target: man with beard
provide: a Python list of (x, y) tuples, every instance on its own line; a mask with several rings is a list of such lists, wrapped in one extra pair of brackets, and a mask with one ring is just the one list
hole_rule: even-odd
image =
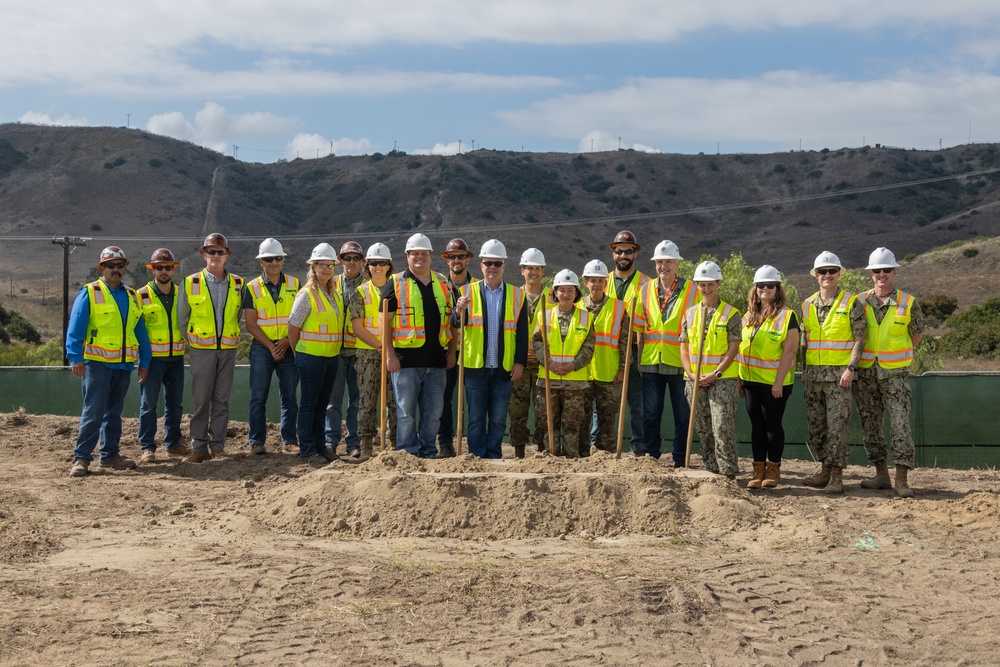
[[(474, 256), (465, 240), (456, 237), (448, 243), (442, 256), (448, 264), (449, 268), (447, 283), (452, 292), (453, 302), (460, 297), (462, 287), (476, 282), (468, 270), (468, 265)], [(454, 445), (455, 429), (453, 399), (458, 377), (458, 364), (447, 370), (443, 409), (438, 433), (439, 453), (440, 458), (455, 457)]]
[[(639, 291), (650, 279), (635, 268), (634, 262), (641, 247), (638, 243), (636, 237), (631, 231), (621, 230), (609, 246), (612, 252), (615, 269), (608, 276), (608, 294), (611, 298), (625, 302), (625, 312), (628, 317), (632, 316), (633, 304)], [(631, 448), (635, 454), (642, 450), (644, 413), (643, 408), (643, 387), (640, 373), (637, 340), (633, 345), (629, 372), (629, 382), (627, 390), (627, 402), (630, 416)]]

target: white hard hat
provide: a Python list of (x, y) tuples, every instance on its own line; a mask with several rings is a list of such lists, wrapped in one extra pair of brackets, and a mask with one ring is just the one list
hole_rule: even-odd
[(259, 245), (259, 252), (256, 258), (261, 259), (267, 257), (284, 257), (287, 255), (283, 251), (282, 245), (275, 238), (267, 238)]
[(755, 272), (753, 280), (754, 284), (761, 283), (775, 282), (779, 283), (782, 281), (780, 274), (776, 268), (770, 265), (763, 265)]
[(507, 258), (506, 250), (504, 244), (498, 240), (494, 239), (490, 239), (483, 244), (480, 251), (480, 257), (483, 258), (502, 259), (506, 260)]
[(589, 277), (596, 277), (607, 278), (609, 272), (605, 263), (597, 259), (593, 259), (585, 265), (582, 275), (584, 278)]
[(667, 240), (662, 241), (655, 247), (654, 254), (651, 259), (656, 260), (669, 260), (674, 259), (679, 260), (684, 259), (680, 256), (678, 247), (674, 242)]
[(557, 287), (567, 285), (573, 286), (579, 288), (579, 280), (577, 275), (570, 269), (563, 269), (554, 276), (553, 287)]
[(366, 260), (382, 260), (391, 261), (391, 254), (389, 249), (385, 244), (379, 243), (375, 243), (368, 248), (366, 255)]
[(694, 273), (693, 282), (700, 282), (720, 281), (723, 279), (721, 269), (715, 262), (709, 261), (704, 261), (697, 266)]
[(871, 253), (869, 260), (869, 264), (865, 270), (882, 269), (891, 269), (900, 266), (896, 261), (893, 253), (885, 247), (880, 247)]
[(336, 250), (328, 243), (321, 243), (314, 248), (307, 263), (311, 264), (322, 261), (327, 262), (339, 263)]
[(520, 259), (520, 266), (546, 266), (545, 258), (542, 252), (536, 248), (530, 248), (525, 250)]
[(844, 269), (838, 256), (829, 251), (823, 251), (815, 259), (813, 268), (810, 272), (811, 275), (815, 277), (817, 268), (830, 267), (836, 267), (842, 270)]
[(405, 247), (405, 251), (408, 252), (412, 250), (423, 250), (432, 251), (433, 249), (429, 238), (425, 235), (421, 233), (416, 233), (407, 240)]

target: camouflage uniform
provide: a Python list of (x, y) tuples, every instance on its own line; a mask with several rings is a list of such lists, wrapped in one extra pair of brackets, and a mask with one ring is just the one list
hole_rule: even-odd
[[(358, 433), (359, 437), (375, 437), (380, 426), (379, 403), (381, 388), (381, 353), (376, 350), (357, 348), (355, 366), (358, 379), (359, 390)], [(396, 404), (393, 393), (392, 377), (387, 377), (386, 389), (387, 423), (387, 438), (391, 439), (395, 434)], [(348, 305), (348, 319), (365, 318), (363, 297), (360, 291), (355, 290)], [(376, 442), (374, 447), (378, 448), (380, 443)]]
[[(892, 457), (895, 464), (913, 468), (915, 464), (915, 453), (910, 422), (911, 396), (908, 367), (893, 369), (884, 369), (877, 361), (869, 368), (860, 368), (853, 390), (862, 424), (866, 454), (870, 463), (875, 464), (887, 461), (887, 448), (884, 432), (884, 410), (889, 412)], [(925, 327), (924, 318), (918, 302), (914, 300), (910, 313), (909, 333), (911, 337), (923, 334)], [(867, 307), (872, 308), (876, 321), (881, 323), (889, 308), (898, 306), (894, 291), (885, 304), (879, 304), (877, 299), (868, 300)]]
[[(534, 426), (533, 441), (540, 451), (547, 450), (547, 426), (544, 408), (544, 396), (540, 399), (536, 396), (532, 402), (532, 392), (538, 379), (539, 362), (529, 350), (529, 360), (521, 376), (513, 385), (508, 410), (510, 429), (510, 443), (515, 447), (528, 445), (529, 436), (528, 421), (529, 410), (534, 402)], [(528, 322), (533, 322), (536, 309), (542, 295), (533, 296), (525, 292), (528, 311)]]
[[(809, 438), (819, 462), (840, 468), (847, 467), (850, 456), (849, 427), (851, 411), (851, 390), (842, 388), (838, 384), (846, 366), (811, 365), (805, 364), (803, 372), (804, 396)], [(864, 341), (867, 324), (863, 307), (856, 299), (850, 311), (852, 334), (855, 341)], [(820, 305), (816, 299), (817, 316), (821, 326), (829, 314), (835, 299), (826, 305)]]

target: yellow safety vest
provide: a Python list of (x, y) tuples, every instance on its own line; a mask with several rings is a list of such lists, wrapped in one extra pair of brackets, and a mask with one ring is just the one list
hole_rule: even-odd
[[(381, 341), (381, 330), (380, 326), (381, 320), (380, 306), (381, 298), (381, 292), (369, 279), (357, 287), (357, 290), (362, 296), (364, 307), (364, 326), (377, 340)], [(355, 337), (355, 345), (356, 349), (360, 349), (373, 350), (374, 348), (370, 346), (359, 338)]]
[(277, 304), (264, 284), (265, 278), (261, 275), (247, 283), (252, 299), (257, 318), (256, 322), (262, 331), (270, 340), (275, 341), (287, 337), (287, 331), (288, 317), (291, 311), (295, 294), (299, 291), (300, 285), (299, 279), (285, 274), (285, 280), (279, 287), (279, 294)]
[(868, 305), (868, 300), (874, 296), (874, 289), (865, 293), (867, 328), (864, 350), (858, 365), (864, 368), (871, 367), (876, 360), (882, 368), (891, 369), (907, 367), (913, 362), (914, 350), (908, 326), (911, 320), (911, 311), (914, 299), (911, 294), (896, 290), (896, 307), (888, 309), (880, 325), (876, 320), (872, 306)]
[(312, 306), (311, 311), (302, 324), (295, 351), (318, 357), (334, 357), (340, 352), (343, 342), (343, 299), (339, 292), (334, 291), (332, 301), (325, 291), (318, 289), (307, 289)]
[(604, 382), (613, 382), (619, 370), (620, 360), (619, 346), (620, 338), (623, 334), (622, 324), (627, 302), (609, 298), (605, 300), (601, 308), (596, 314), (594, 320), (594, 327), (596, 340), (594, 353), (589, 368), (589, 379)]
[(177, 301), (178, 289), (176, 285), (170, 284), (174, 298), (170, 312), (167, 312), (156, 293), (158, 289), (153, 281), (137, 290), (145, 325), (150, 342), (153, 357), (170, 357), (176, 355), (184, 355), (184, 339), (178, 325), (177, 312)]
[(135, 328), (142, 312), (134, 290), (125, 286), (130, 301), (125, 323), (120, 310), (107, 284), (102, 279), (86, 284), (89, 302), (89, 315), (87, 335), (84, 341), (83, 351), (85, 360), (109, 363), (135, 363), (138, 358), (138, 340), (135, 333)]
[[(787, 337), (791, 320), (791, 310), (783, 307), (776, 317), (766, 320), (758, 329), (755, 335), (752, 327), (747, 325), (749, 314), (743, 317), (742, 338), (737, 359), (739, 366), (739, 376), (742, 380), (766, 384), (773, 384), (776, 378), (783, 352), (783, 344)], [(783, 380), (783, 385), (791, 385), (794, 381), (795, 360)]]
[(642, 335), (643, 349), (640, 364), (649, 366), (666, 365), (681, 367), (680, 354), (680, 340), (682, 317), (690, 307), (701, 302), (701, 297), (692, 281), (678, 278), (678, 282), (684, 281), (680, 293), (674, 303), (665, 323), (660, 308), (657, 286), (659, 280), (650, 280), (641, 287), (633, 327)]
[(216, 330), (216, 323), (214, 305), (206, 283), (208, 273), (206, 269), (188, 276), (184, 279), (184, 287), (190, 309), (187, 336), (188, 342), (193, 349), (235, 349), (238, 344), (240, 333), (238, 316), (241, 305), (241, 291), (244, 283), (241, 277), (231, 273), (227, 275), (229, 290), (226, 302), (221, 336)]
[(857, 296), (841, 290), (835, 299), (832, 307), (822, 326), (820, 326), (814, 300), (818, 299), (819, 293), (815, 293), (803, 302), (801, 308), (802, 330), (806, 340), (806, 354), (805, 358), (807, 366), (845, 366), (849, 364), (854, 342), (850, 313)]
[[(414, 279), (406, 279), (403, 271), (393, 276), (397, 307), (392, 322), (393, 346), (400, 348), (418, 348), (424, 344), (426, 337), (424, 325), (424, 307), (420, 291)], [(448, 320), (451, 312), (451, 293), (445, 278), (436, 272), (431, 272), (431, 280), (436, 303), (440, 316), (439, 342), (442, 348), (447, 348), (452, 335)]]
[[(728, 323), (731, 318), (738, 316), (738, 311), (730, 305), (720, 301), (719, 305), (713, 314), (705, 335), (705, 351), (702, 357), (701, 373), (708, 373), (714, 371), (722, 361), (729, 349), (728, 330)], [(700, 339), (702, 327), (702, 307), (698, 305), (689, 309), (686, 314), (688, 325), (688, 349), (692, 371), (695, 370), (700, 349)], [(731, 363), (723, 373), (722, 378), (735, 378), (738, 374), (738, 367), (737, 363)]]
[[(624, 301), (626, 304), (626, 312), (630, 312), (634, 298), (636, 298), (643, 286), (652, 281), (649, 277), (637, 270), (630, 279), (625, 295)], [(617, 300), (617, 292), (614, 280), (614, 271), (608, 273), (607, 284), (605, 291), (610, 298)]]
[[(588, 335), (593, 323), (593, 316), (589, 311), (577, 306), (573, 314), (574, 319), (570, 324), (565, 341), (562, 337), (559, 324), (558, 315), (559, 309), (555, 307), (548, 309), (545, 315), (548, 319), (548, 334), (547, 338), (549, 363), (560, 362), (571, 362), (576, 358)], [(539, 377), (547, 377), (557, 380), (578, 380), (587, 381), (589, 377), (589, 365), (565, 375), (550, 374), (548, 369), (540, 369)]]
[[(348, 348), (354, 348), (358, 347), (358, 342), (353, 331), (353, 321), (347, 316), (346, 307), (344, 311), (343, 343), (343, 347)], [(342, 273), (335, 276), (333, 289), (341, 295), (342, 301), (346, 304), (349, 300), (350, 295), (344, 293), (344, 285), (346, 281), (344, 274)]]
[[(485, 341), (486, 337), (484, 313), (485, 299), (482, 294), (482, 290), (478, 284), (466, 284), (461, 289), (462, 295), (471, 298), (465, 329), (462, 350), (464, 367), (476, 369), (485, 367)], [(500, 362), (505, 371), (510, 371), (513, 367), (515, 352), (517, 323), (526, 302), (522, 288), (504, 283), (505, 291), (503, 309), (503, 320), (499, 331), (503, 339), (504, 355)]]

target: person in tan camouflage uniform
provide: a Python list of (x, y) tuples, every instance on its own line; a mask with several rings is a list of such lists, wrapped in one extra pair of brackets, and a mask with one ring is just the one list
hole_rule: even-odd
[(895, 493), (902, 498), (915, 495), (908, 485), (907, 472), (914, 467), (915, 455), (910, 421), (911, 393), (908, 379), (910, 365), (925, 328), (922, 310), (913, 296), (894, 287), (897, 264), (893, 253), (881, 246), (871, 254), (867, 268), (871, 272), (874, 288), (858, 297), (864, 307), (867, 321), (867, 335), (854, 392), (863, 428), (864, 444), (869, 461), (875, 466), (876, 475), (861, 482), (863, 489), (892, 489), (887, 462), (887, 449), (883, 426), (883, 411), (889, 412), (892, 456), (895, 463)]
[[(531, 439), (541, 453), (547, 451), (546, 437), (547, 429), (544, 408), (544, 396), (538, 397), (535, 391), (539, 370), (539, 359), (535, 357), (532, 346), (528, 347), (528, 362), (521, 375), (514, 383), (508, 408), (508, 414), (510, 426), (510, 441), (517, 458), (524, 458), (526, 446), (529, 440), (528, 416), (534, 402), (534, 429)], [(537, 306), (548, 299), (549, 290), (541, 285), (545, 267), (545, 259), (543, 253), (535, 248), (528, 248), (520, 257), (520, 271), (525, 280), (524, 289), (529, 325), (529, 338), (533, 333), (530, 327), (535, 320)]]

